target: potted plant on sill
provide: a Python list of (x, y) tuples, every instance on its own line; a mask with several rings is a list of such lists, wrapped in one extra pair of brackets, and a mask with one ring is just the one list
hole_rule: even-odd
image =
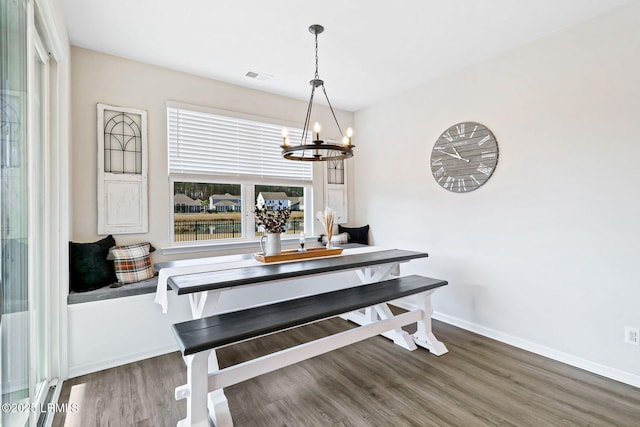
[(264, 228), (264, 234), (260, 240), (261, 251), (267, 256), (281, 254), (281, 233), (286, 232), (286, 224), (291, 214), (290, 208), (286, 207), (272, 207), (271, 206), (256, 206), (254, 212), (257, 226)]

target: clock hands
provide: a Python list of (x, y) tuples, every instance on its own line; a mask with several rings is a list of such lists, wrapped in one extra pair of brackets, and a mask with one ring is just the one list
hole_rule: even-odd
[(468, 163), (471, 160), (461, 157), (457, 150), (452, 146), (453, 149), (456, 154), (455, 155), (442, 150), (436, 150), (451, 157), (464, 161)]
[(461, 157), (461, 156), (453, 144), (451, 147), (454, 151), (456, 154), (456, 158), (460, 159), (461, 160), (466, 161), (467, 163), (471, 160)]
[(455, 152), (457, 157), (459, 158), (461, 157), (459, 153), (453, 144), (451, 147), (454, 151)]
[(455, 155), (442, 150), (438, 150), (440, 149), (436, 150), (438, 151), (449, 156), (458, 159), (456, 158), (460, 157)]

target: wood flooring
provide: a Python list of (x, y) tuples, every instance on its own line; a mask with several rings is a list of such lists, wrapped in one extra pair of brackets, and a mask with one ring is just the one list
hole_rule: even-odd
[[(434, 320), (434, 332), (448, 347), (449, 353), (437, 358), (421, 348), (410, 353), (381, 337), (375, 337), (225, 389), (235, 426), (566, 426), (640, 426), (640, 390), (492, 340)], [(65, 381), (59, 403), (77, 403), (80, 411), (55, 414), (53, 427), (132, 426), (173, 426), (186, 415), (185, 401), (174, 401), (174, 388), (186, 382), (186, 369), (179, 353), (173, 353)], [(351, 323), (336, 318), (221, 349), (218, 353), (221, 366), (226, 366), (350, 328)]]

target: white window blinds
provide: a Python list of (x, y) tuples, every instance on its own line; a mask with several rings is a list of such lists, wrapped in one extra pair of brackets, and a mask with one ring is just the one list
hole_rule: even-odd
[[(283, 159), (281, 155), (282, 133), (282, 126), (172, 107), (167, 107), (169, 159), (169, 173), (218, 175), (251, 176), (262, 178), (268, 177), (304, 181), (312, 181), (312, 165), (307, 162), (297, 162)], [(286, 128), (291, 141), (299, 141), (302, 133), (300, 129)]]

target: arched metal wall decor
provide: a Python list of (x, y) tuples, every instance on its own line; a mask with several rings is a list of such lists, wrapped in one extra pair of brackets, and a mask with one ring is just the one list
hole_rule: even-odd
[(137, 114), (131, 114), (123, 112), (117, 112), (107, 111), (107, 113), (115, 113), (112, 117), (107, 120), (104, 129), (104, 164), (105, 172), (114, 173), (121, 173), (142, 174), (142, 145), (141, 116)]
[(328, 174), (327, 179), (328, 184), (345, 184), (345, 162), (343, 158), (338, 160), (329, 160), (327, 167)]
[(336, 214), (334, 221), (337, 224), (344, 224), (348, 222), (347, 177), (347, 162), (343, 159), (334, 159), (326, 161), (325, 190), (325, 205), (333, 208)]
[(98, 213), (98, 234), (146, 233), (148, 229), (148, 194), (147, 177), (148, 173), (147, 112), (142, 110), (97, 104), (98, 158)]

